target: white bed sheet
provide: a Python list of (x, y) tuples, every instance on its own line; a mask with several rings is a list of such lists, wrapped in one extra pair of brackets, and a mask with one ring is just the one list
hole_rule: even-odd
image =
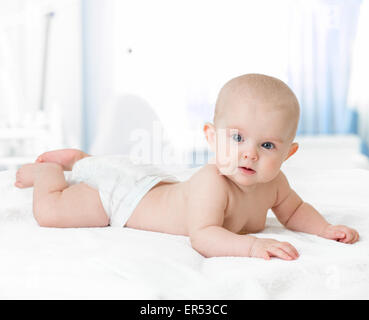
[[(1, 196), (0, 215), (0, 299), (369, 299), (369, 171), (361, 169), (324, 170), (295, 168), (290, 166), (285, 171), (293, 187), (304, 199), (312, 204), (333, 224), (346, 224), (358, 230), (361, 237), (359, 243), (348, 245), (311, 235), (287, 230), (269, 213), (265, 230), (257, 235), (290, 242), (300, 251), (300, 258), (295, 261), (285, 261), (274, 258), (269, 261), (259, 259), (234, 257), (204, 258), (191, 248), (188, 237), (156, 233), (125, 228), (77, 228), (63, 229), (39, 227), (32, 216), (32, 189), (19, 190), (13, 186), (15, 171), (0, 171), (0, 192)], [(185, 178), (194, 172), (194, 168), (184, 173), (180, 178)]]

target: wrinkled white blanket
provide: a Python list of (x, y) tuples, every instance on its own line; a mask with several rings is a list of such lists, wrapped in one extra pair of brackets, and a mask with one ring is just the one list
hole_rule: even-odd
[[(285, 172), (289, 178), (290, 184), (304, 199), (312, 204), (333, 224), (346, 224), (358, 230), (361, 237), (359, 242), (352, 246), (306, 234), (286, 230), (269, 212), (266, 228), (258, 237), (268, 237), (292, 243), (299, 250), (300, 258), (295, 261), (285, 261), (274, 258), (269, 261), (252, 258), (226, 257), (206, 259), (193, 250), (187, 237), (156, 233), (125, 228), (100, 228), (60, 229), (39, 227), (32, 216), (32, 189), (20, 190), (13, 186), (15, 171), (0, 172), (0, 192), (1, 196), (0, 213), (0, 299), (355, 299), (369, 299), (369, 171), (361, 169), (337, 170), (312, 170), (297, 168), (286, 168)], [(193, 170), (189, 170), (182, 178), (192, 174)]]

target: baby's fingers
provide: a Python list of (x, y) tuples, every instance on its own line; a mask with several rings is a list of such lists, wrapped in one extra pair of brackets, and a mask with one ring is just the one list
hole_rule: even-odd
[(354, 243), (356, 242), (359, 241), (359, 234), (360, 233), (356, 232), (354, 240), (351, 242)]
[(359, 240), (359, 234), (354, 230), (350, 230), (346, 232), (346, 237), (342, 239), (338, 240), (341, 242), (348, 244), (352, 244)]
[(292, 258), (297, 259), (299, 256), (299, 254), (295, 247), (290, 244), (291, 243), (286, 242), (282, 242), (279, 247), (290, 255)]
[(295, 259), (286, 252), (282, 249), (278, 247), (273, 246), (267, 249), (268, 253), (272, 255), (273, 256), (286, 260), (290, 260)]
[(324, 233), (323, 237), (328, 239), (335, 240), (340, 240), (345, 238), (346, 236), (345, 232), (335, 229), (329, 229)]

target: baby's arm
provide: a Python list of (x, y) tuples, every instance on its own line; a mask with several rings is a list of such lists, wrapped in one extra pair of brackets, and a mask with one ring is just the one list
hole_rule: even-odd
[(227, 203), (227, 195), (225, 187), (221, 177), (216, 177), (206, 172), (201, 172), (191, 179), (190, 184), (191, 184), (189, 200), (188, 225), (188, 229), (192, 247), (205, 257), (222, 256), (249, 256), (255, 238), (253, 237), (235, 234), (227, 230), (222, 227), (224, 219), (224, 213)]
[(188, 221), (188, 229), (192, 247), (201, 254), (206, 257), (225, 256), (255, 257), (269, 259), (272, 255), (282, 259), (291, 260), (297, 258), (298, 254), (295, 248), (288, 243), (279, 241), (272, 239), (259, 239), (253, 236), (236, 234), (224, 228), (223, 229), (224, 214), (228, 199), (227, 190), (227, 186), (222, 177), (211, 174), (205, 171), (192, 178), (190, 182), (190, 187)]
[(358, 239), (358, 233), (353, 229), (343, 226), (331, 226), (318, 211), (312, 206), (304, 201), (297, 195), (295, 191), (291, 189), (287, 180), (284, 174), (281, 171), (277, 179), (278, 194), (276, 204), (272, 209), (279, 221), (287, 228), (295, 231), (299, 231), (317, 235), (326, 238), (341, 241), (347, 243), (355, 243)]

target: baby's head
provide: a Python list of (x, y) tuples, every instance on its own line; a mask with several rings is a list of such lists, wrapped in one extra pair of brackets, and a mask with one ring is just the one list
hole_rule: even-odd
[(293, 142), (297, 129), (299, 117), (299, 103), (291, 89), (282, 81), (273, 77), (260, 74), (247, 74), (235, 78), (227, 82), (220, 91), (215, 108), (213, 124), (209, 123), (205, 124), (204, 131), (211, 148), (216, 153), (216, 164), (219, 170), (240, 185), (249, 186), (270, 181), (278, 175), (282, 163), (289, 157), (297, 151), (298, 144)]

